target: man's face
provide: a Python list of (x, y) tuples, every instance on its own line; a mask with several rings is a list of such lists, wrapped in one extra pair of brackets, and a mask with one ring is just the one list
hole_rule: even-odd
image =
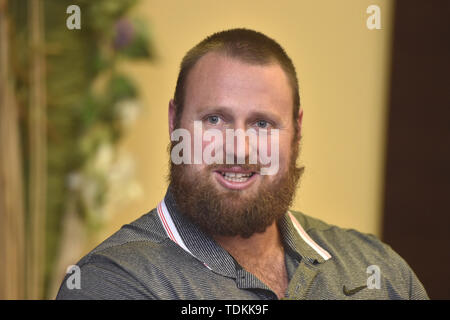
[[(237, 159), (237, 140), (234, 141), (235, 148), (226, 148), (227, 140), (226, 129), (243, 130), (254, 129), (257, 134), (259, 129), (266, 129), (268, 133), (268, 154), (273, 154), (276, 149), (270, 137), (275, 128), (278, 132), (277, 147), (278, 169), (275, 174), (261, 175), (261, 164), (248, 164), (249, 153), (260, 144), (250, 147), (248, 137), (245, 144), (246, 164), (197, 164), (171, 165), (171, 183), (175, 190), (174, 195), (180, 210), (189, 216), (210, 233), (249, 236), (255, 232), (262, 232), (265, 227), (283, 214), (291, 202), (300, 173), (295, 164), (298, 152), (298, 141), (294, 138), (295, 128), (292, 113), (293, 106), (292, 93), (286, 74), (278, 64), (262, 65), (253, 65), (217, 53), (211, 52), (202, 57), (189, 73), (186, 83), (184, 108), (178, 127), (187, 129), (194, 138), (194, 122), (201, 122), (203, 131), (211, 129), (219, 130), (223, 137), (223, 154)], [(174, 109), (169, 114), (171, 122), (171, 132), (174, 128)], [(218, 142), (204, 139), (202, 143), (203, 150), (211, 143)], [(191, 144), (192, 154), (195, 147), (193, 138)]]

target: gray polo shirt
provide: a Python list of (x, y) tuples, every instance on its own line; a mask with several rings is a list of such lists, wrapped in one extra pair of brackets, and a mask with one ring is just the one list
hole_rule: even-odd
[[(67, 285), (70, 274), (65, 277), (56, 299), (264, 299), (277, 299), (276, 294), (258, 278), (241, 267), (231, 255), (178, 211), (174, 200), (169, 190), (164, 199), (157, 207), (137, 220), (123, 227), (80, 260), (77, 264), (80, 268), (80, 286)], [(287, 299), (428, 299), (426, 291), (407, 263), (387, 245), (378, 240), (375, 236), (333, 226), (299, 212), (290, 211), (278, 223), (285, 249), (285, 259), (289, 280), (288, 288), (285, 295)]]

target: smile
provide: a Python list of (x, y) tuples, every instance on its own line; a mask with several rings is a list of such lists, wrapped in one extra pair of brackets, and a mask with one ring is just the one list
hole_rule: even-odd
[(259, 174), (256, 172), (249, 171), (245, 171), (238, 167), (232, 167), (234, 168), (214, 171), (214, 174), (219, 183), (224, 187), (228, 189), (241, 190), (249, 187), (256, 179)]
[(243, 174), (241, 173), (223, 172), (221, 172), (221, 173), (225, 180), (233, 182), (244, 182), (254, 175), (254, 173)]

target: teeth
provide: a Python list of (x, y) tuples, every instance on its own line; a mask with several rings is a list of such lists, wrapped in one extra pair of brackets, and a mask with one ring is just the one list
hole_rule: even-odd
[(248, 180), (251, 176), (253, 174), (249, 173), (244, 174), (240, 173), (224, 172), (222, 172), (222, 174), (225, 179), (225, 180), (235, 182), (244, 182)]

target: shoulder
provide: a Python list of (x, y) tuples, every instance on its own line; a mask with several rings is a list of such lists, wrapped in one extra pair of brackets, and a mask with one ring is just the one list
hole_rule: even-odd
[(146, 242), (150, 244), (157, 244), (162, 242), (166, 237), (165, 232), (159, 220), (156, 209), (154, 209), (136, 220), (121, 227), (122, 228), (105, 240), (87, 255), (90, 256), (112, 248), (126, 247), (126, 245), (131, 243)]
[(155, 260), (160, 256), (160, 251), (164, 251), (163, 247), (166, 246), (167, 237), (158, 217), (156, 209), (154, 209), (133, 222), (125, 225), (119, 230), (96, 247), (77, 263), (80, 267), (87, 264), (112, 262), (123, 267), (130, 266), (130, 268), (143, 261), (147, 261), (150, 257), (150, 261)]
[(143, 276), (150, 277), (160, 277), (160, 272), (174, 247), (169, 241), (154, 209), (133, 222), (124, 226), (86, 255), (76, 264), (81, 272), (81, 290), (69, 290), (66, 284), (71, 275), (66, 276), (60, 288), (57, 299), (120, 299), (124, 298), (133, 299), (145, 299), (152, 298), (152, 293), (146, 285)]
[(375, 235), (368, 233), (364, 233), (354, 229), (348, 228), (343, 228), (335, 225), (329, 224), (321, 220), (296, 211), (291, 211), (307, 233), (315, 240), (316, 239), (333, 251), (349, 250), (349, 254), (358, 252), (362, 252), (368, 255), (372, 254), (377, 255), (385, 255), (391, 250), (389, 246), (378, 239)]
[(335, 225), (329, 224), (321, 220), (297, 211), (291, 211), (294, 216), (299, 222), (307, 233), (311, 237), (329, 250), (338, 255), (344, 254), (341, 251), (345, 251), (347, 255), (361, 257), (362, 255), (368, 257), (372, 255), (377, 256), (390, 256), (393, 251), (389, 246), (381, 241), (374, 234), (365, 233), (349, 228), (343, 228)]
[(356, 274), (366, 275), (375, 269), (379, 270), (389, 297), (395, 299), (419, 299), (428, 297), (422, 285), (407, 262), (396, 252), (390, 246), (379, 239), (373, 234), (365, 233), (349, 228), (342, 228), (304, 214), (300, 212), (291, 211), (296, 218), (310, 237), (322, 247), (329, 252), (332, 257), (330, 261), (334, 271), (338, 273), (340, 277), (345, 277), (352, 278)]

